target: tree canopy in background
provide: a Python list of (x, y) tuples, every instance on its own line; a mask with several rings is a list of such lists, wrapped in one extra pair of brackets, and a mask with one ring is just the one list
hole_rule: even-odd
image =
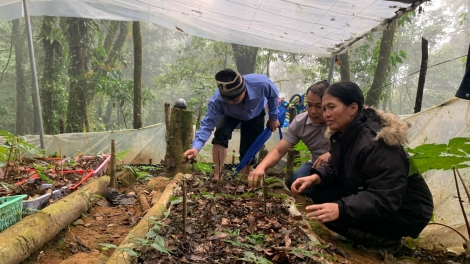
[[(49, 134), (58, 134), (62, 126), (66, 132), (96, 131), (131, 128), (135, 125), (133, 113), (139, 107), (142, 125), (146, 126), (164, 121), (164, 102), (173, 103), (179, 98), (184, 97), (198, 122), (205, 113), (208, 101), (215, 90), (214, 73), (225, 68), (237, 68), (243, 73), (255, 72), (268, 75), (281, 90), (281, 95), (288, 99), (294, 94), (304, 92), (312, 83), (327, 78), (331, 59), (244, 46), (199, 38), (148, 23), (140, 23), (142, 43), (142, 77), (139, 91), (134, 89), (134, 50), (134, 40), (132, 22), (52, 17), (32, 17), (32, 24), (45, 132)], [(423, 101), (423, 110), (453, 97), (463, 76), (465, 57), (470, 39), (469, 0), (455, 0), (438, 7), (426, 3), (421, 10), (405, 15), (387, 32), (377, 32), (369, 36), (336, 59), (333, 81), (350, 80), (359, 84), (370, 102), (380, 108), (399, 114), (411, 114), (413, 110), (421, 61), (421, 37), (425, 37), (430, 43), (428, 69)], [(31, 73), (24, 20), (0, 23), (0, 86), (0, 128), (19, 134), (32, 134), (38, 131), (31, 81)], [(134, 104), (134, 94), (141, 92), (141, 107)]]

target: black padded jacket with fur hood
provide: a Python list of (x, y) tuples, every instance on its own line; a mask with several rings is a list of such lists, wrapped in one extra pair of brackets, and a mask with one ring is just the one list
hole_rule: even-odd
[(409, 125), (394, 115), (369, 108), (358, 114), (349, 126), (344, 134), (337, 131), (327, 131), (331, 144), (330, 150), (331, 156), (329, 163), (323, 167), (312, 169), (312, 173), (320, 174), (322, 187), (328, 187), (338, 185), (343, 187), (345, 195), (338, 201), (340, 216), (334, 223), (347, 227), (364, 230), (372, 233), (399, 236), (410, 236), (416, 238), (431, 219), (433, 208), (432, 196), (427, 185), (422, 177), (418, 175), (408, 176), (409, 166), (408, 156), (402, 147), (407, 141), (407, 133)]

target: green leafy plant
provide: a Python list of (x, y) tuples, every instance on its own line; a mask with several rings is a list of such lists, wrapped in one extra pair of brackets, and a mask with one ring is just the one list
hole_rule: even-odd
[(0, 186), (4, 188), (5, 190), (10, 191), (10, 189), (16, 188), (15, 187), (15, 186), (11, 184), (4, 182), (0, 182)]
[[(463, 216), (465, 220), (467, 231), (470, 237), (470, 226), (463, 206), (459, 188), (457, 174), (467, 194), (468, 199), (470, 199), (470, 195), (458, 169), (461, 168), (466, 168), (470, 166), (467, 164), (470, 160), (470, 138), (457, 137), (452, 139), (446, 144), (423, 144), (413, 149), (407, 148), (408, 153), (414, 154), (410, 158), (410, 164), (409, 175), (417, 173), (423, 173), (429, 170), (453, 170), (455, 183), (457, 191), (458, 198)], [(449, 228), (458, 234), (466, 241), (468, 241), (468, 239), (455, 229), (447, 225), (439, 223), (430, 223), (428, 224), (439, 225)]]
[(423, 173), (429, 170), (435, 169), (436, 170), (449, 170), (453, 168), (465, 168), (470, 166), (464, 163), (470, 161), (470, 138), (460, 138), (452, 138), (447, 144), (423, 144), (413, 149), (408, 147), (407, 150), (410, 154), (414, 154), (410, 158), (410, 168), (409, 175), (417, 173)]
[(51, 184), (55, 183), (43, 172), (47, 169), (39, 165), (33, 164), (32, 165), (35, 169), (35, 171), (41, 179)]
[(258, 233), (260, 234), (251, 234), (245, 237), (248, 241), (254, 245), (258, 245), (263, 246), (265, 237), (267, 236), (262, 233)]
[(3, 130), (0, 130), (0, 137), (3, 138), (3, 143), (0, 142), (0, 166), (4, 166), (8, 161), (8, 159), (13, 160), (15, 156), (21, 160), (25, 155), (38, 156), (44, 156), (44, 150), (39, 150), (34, 146), (28, 143), (21, 137), (13, 135), (7, 131)]
[(116, 249), (118, 251), (124, 256), (124, 252), (125, 253), (134, 258), (136, 258), (140, 256), (140, 254), (139, 253), (128, 248), (122, 248), (117, 246), (113, 244), (107, 243), (99, 243), (99, 245), (103, 247), (102, 250)]
[(311, 156), (310, 151), (303, 141), (299, 141), (294, 147), (294, 151), (298, 151), (299, 155), (294, 158), (294, 162), (295, 166), (294, 165), (294, 170), (298, 169), (300, 165), (311, 160)]
[(122, 163), (124, 158), (125, 158), (126, 155), (132, 151), (132, 149), (128, 149), (124, 150), (120, 152), (116, 153), (116, 160), (121, 162)]
[(201, 193), (204, 197), (208, 199), (213, 200), (215, 201), (216, 199), (214, 195), (208, 192), (202, 191), (201, 192)]
[(210, 163), (198, 161), (199, 162), (194, 163), (193, 166), (194, 170), (201, 172), (205, 174), (212, 174), (214, 171), (211, 164)]
[(274, 263), (270, 261), (265, 258), (255, 255), (254, 253), (249, 251), (245, 251), (244, 253), (245, 257), (243, 258), (239, 258), (239, 260), (247, 261), (247, 262), (259, 264), (272, 264)]
[(299, 256), (297, 255), (301, 255), (311, 258), (313, 258), (314, 256), (323, 257), (325, 256), (321, 253), (317, 251), (307, 250), (299, 248), (293, 247), (291, 248), (290, 249), (289, 254), (293, 254)]

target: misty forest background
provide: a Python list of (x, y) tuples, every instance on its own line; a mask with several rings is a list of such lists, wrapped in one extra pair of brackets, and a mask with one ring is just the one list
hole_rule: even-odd
[[(268, 75), (278, 87), (286, 99), (297, 93), (303, 93), (313, 82), (327, 78), (330, 59), (307, 55), (290, 53), (267, 49), (243, 46), (196, 37), (148, 23), (84, 19), (80, 18), (48, 17), (31, 17), (44, 127), (45, 134), (58, 134), (61, 121), (66, 132), (100, 131), (143, 127), (164, 121), (164, 102), (172, 103), (179, 98), (186, 99), (190, 108), (194, 113), (196, 124), (205, 114), (207, 103), (216, 88), (213, 75), (222, 68), (237, 68), (242, 73), (262, 73)], [(344, 54), (340, 55), (334, 69), (333, 81), (348, 80), (358, 83), (366, 95), (366, 103), (399, 115), (413, 113), (421, 61), (421, 37), (429, 40), (429, 61), (422, 105), (423, 110), (453, 97), (462, 79), (470, 37), (469, 0), (435, 0), (423, 5), (423, 10), (410, 13), (390, 25), (386, 31), (373, 34)], [(39, 133), (38, 121), (35, 115), (34, 92), (24, 18), (0, 24), (0, 129), (19, 135)]]

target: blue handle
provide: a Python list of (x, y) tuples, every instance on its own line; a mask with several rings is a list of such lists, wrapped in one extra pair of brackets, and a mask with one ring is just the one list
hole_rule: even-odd
[(281, 140), (283, 138), (282, 134), (281, 127), (277, 128), (279, 129), (279, 134)]

